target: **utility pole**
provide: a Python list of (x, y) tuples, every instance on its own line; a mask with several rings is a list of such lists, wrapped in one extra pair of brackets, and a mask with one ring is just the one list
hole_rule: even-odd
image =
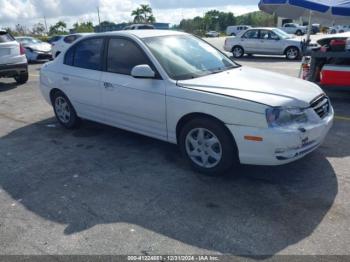
[(46, 16), (44, 16), (44, 20), (46, 32), (48, 35), (48, 30), (47, 25)]
[(98, 17), (99, 27), (101, 23), (100, 17), (100, 14), (99, 7), (97, 7), (97, 11)]

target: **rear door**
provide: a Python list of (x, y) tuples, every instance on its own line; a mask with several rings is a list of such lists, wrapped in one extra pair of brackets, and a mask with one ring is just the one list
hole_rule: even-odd
[(251, 30), (249, 30), (245, 33), (243, 35), (240, 40), (241, 44), (244, 49), (246, 53), (255, 53), (260, 51), (260, 47), (259, 30), (253, 29)]
[(102, 60), (103, 55), (104, 41), (104, 37), (96, 37), (85, 39), (73, 46), (66, 52), (64, 59), (64, 64), (61, 73), (60, 86), (67, 95), (73, 104), (79, 116), (93, 120), (97, 120), (101, 119), (101, 86), (100, 82), (101, 78), (103, 64)]
[(20, 48), (19, 43), (15, 41), (15, 40), (9, 33), (2, 31), (0, 31), (0, 64), (13, 64), (21, 62)]

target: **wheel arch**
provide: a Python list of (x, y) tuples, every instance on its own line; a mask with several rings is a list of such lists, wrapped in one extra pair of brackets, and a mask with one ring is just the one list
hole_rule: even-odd
[(242, 49), (245, 53), (245, 50), (243, 46), (239, 44), (234, 44), (231, 49), (232, 53), (235, 47), (239, 47), (242, 48)]
[(216, 117), (209, 114), (203, 113), (190, 113), (181, 117), (178, 122), (176, 126), (176, 138), (178, 143), (179, 139), (180, 133), (182, 129), (186, 124), (194, 119), (205, 118), (209, 119), (218, 123), (223, 126), (225, 131), (228, 133), (231, 138), (237, 152), (238, 154), (238, 148), (235, 139), (233, 135), (223, 121)]
[(288, 45), (284, 50), (283, 54), (286, 55), (287, 50), (290, 48), (297, 48), (300, 54), (301, 50), (300, 47), (299, 47), (295, 45)]
[(52, 104), (54, 103), (53, 98), (54, 100), (54, 95), (58, 92), (60, 92), (64, 94), (66, 97), (66, 94), (61, 90), (57, 88), (53, 88), (50, 92), (49, 94), (50, 100)]

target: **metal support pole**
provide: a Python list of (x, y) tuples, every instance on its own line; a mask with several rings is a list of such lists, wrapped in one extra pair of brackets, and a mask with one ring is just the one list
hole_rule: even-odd
[(298, 77), (301, 78), (302, 76), (303, 70), (303, 66), (306, 61), (305, 54), (305, 50), (306, 52), (311, 41), (311, 37), (312, 23), (312, 11), (309, 12), (308, 26), (307, 31), (307, 35), (305, 45), (303, 45), (303, 51), (302, 49), (303, 56), (300, 68), (299, 75)]

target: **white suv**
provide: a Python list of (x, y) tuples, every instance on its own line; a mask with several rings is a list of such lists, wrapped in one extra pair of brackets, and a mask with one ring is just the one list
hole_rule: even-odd
[(25, 50), (8, 32), (0, 30), (0, 77), (14, 78), (18, 84), (25, 84), (28, 80), (28, 64), (25, 53)]

